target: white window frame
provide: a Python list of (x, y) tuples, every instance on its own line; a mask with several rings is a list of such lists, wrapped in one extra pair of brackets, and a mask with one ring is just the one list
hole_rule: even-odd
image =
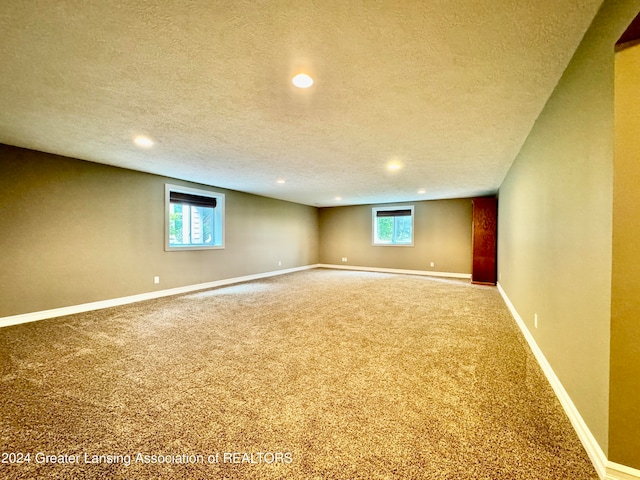
[[(170, 184), (165, 184), (165, 251), (204, 250), (221, 249), (225, 249), (225, 195), (222, 193)], [(171, 192), (183, 193), (212, 198), (216, 198), (216, 206), (214, 209), (214, 222), (216, 235), (218, 240), (215, 245), (187, 245), (183, 246), (170, 244), (170, 196)]]
[[(414, 232), (415, 228), (414, 213), (414, 205), (393, 205), (395, 206), (373, 207), (372, 210), (372, 246), (398, 247), (414, 247)], [(394, 210), (410, 210), (411, 226), (411, 239), (410, 243), (387, 243), (377, 242), (377, 212), (382, 211), (392, 211)]]

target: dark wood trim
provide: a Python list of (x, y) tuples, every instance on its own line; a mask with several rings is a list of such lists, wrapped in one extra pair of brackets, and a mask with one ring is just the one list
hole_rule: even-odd
[(627, 28), (620, 38), (616, 43), (615, 47), (615, 51), (620, 51), (634, 46), (640, 44), (640, 12)]

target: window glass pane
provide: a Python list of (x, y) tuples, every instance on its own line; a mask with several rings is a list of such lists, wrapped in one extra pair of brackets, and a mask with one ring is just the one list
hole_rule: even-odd
[(190, 243), (193, 245), (213, 245), (213, 208), (203, 207), (198, 207), (190, 206), (191, 226), (190, 232), (191, 234)]
[(394, 217), (395, 222), (394, 227), (394, 243), (411, 243), (411, 239), (412, 237), (411, 233), (412, 229), (412, 217), (408, 216), (402, 216), (398, 217)]
[(377, 225), (377, 235), (376, 242), (381, 243), (392, 243), (393, 239), (393, 217), (376, 217)]
[(184, 243), (183, 220), (183, 210), (184, 206), (180, 204), (175, 204), (171, 203), (170, 206), (169, 232), (170, 236), (170, 245), (180, 245)]
[(197, 207), (188, 205), (171, 203), (169, 224), (170, 234), (170, 245), (183, 246), (196, 245), (215, 245), (214, 240), (214, 209), (207, 207)]

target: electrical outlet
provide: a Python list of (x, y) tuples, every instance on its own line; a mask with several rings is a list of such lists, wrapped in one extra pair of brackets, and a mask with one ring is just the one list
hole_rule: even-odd
[(282, 266), (282, 261), (278, 261), (278, 266)]
[(430, 262), (430, 267), (435, 267), (435, 263), (434, 262)]
[(536, 312), (534, 315), (534, 327), (537, 328), (538, 328), (538, 316)]
[(160, 282), (160, 277), (158, 276), (154, 276), (154, 280), (153, 278), (154, 284), (159, 284)]
[(342, 257), (342, 262), (346, 263), (347, 261), (347, 257)]

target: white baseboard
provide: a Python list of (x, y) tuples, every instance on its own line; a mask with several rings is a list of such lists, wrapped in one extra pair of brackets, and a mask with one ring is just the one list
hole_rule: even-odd
[(570, 420), (575, 430), (594, 466), (600, 478), (604, 480), (640, 480), (639, 471), (608, 461), (607, 457), (588, 427), (549, 363), (522, 319), (500, 284), (498, 283), (498, 290), (518, 325), (538, 362)]
[(385, 273), (408, 274), (415, 275), (430, 276), (454, 278), (470, 279), (472, 274), (460, 273), (442, 272), (418, 270), (371, 267), (367, 267), (336, 264), (318, 264), (317, 267), (322, 268), (339, 269), (348, 270), (365, 271)]
[(320, 265), (315, 264), (313, 265), (303, 266), (226, 279), (174, 288), (161, 290), (123, 297), (52, 309), (4, 317), (0, 318), (0, 328), (29, 322), (90, 311), (117, 306), (158, 298), (238, 283), (316, 268)]
[(605, 480), (640, 480), (640, 470), (632, 468), (609, 461), (607, 464)]
[(577, 408), (566, 391), (531, 334), (501, 285), (497, 283), (498, 290), (523, 334), (570, 420), (594, 466), (601, 479), (606, 480), (640, 480), (640, 470), (616, 463), (608, 460), (602, 449), (581, 416)]
[(373, 271), (389, 273), (398, 273), (459, 278), (470, 278), (470, 274), (459, 274), (443, 272), (438, 272), (376, 268), (322, 264), (315, 264), (305, 266), (279, 270), (191, 285), (155, 291), (123, 297), (40, 311), (3, 317), (0, 318), (0, 328), (13, 325), (79, 313), (122, 305), (200, 290), (222, 286), (305, 270), (316, 268), (329, 268)]

